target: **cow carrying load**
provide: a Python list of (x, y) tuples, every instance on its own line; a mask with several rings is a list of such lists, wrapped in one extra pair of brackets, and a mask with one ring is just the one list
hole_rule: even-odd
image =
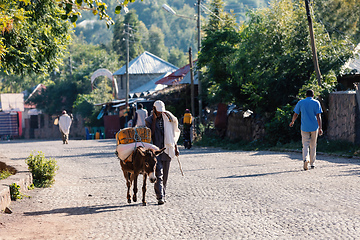
[(125, 128), (119, 131), (116, 135), (117, 142), (116, 153), (117, 157), (121, 160), (127, 162), (132, 160), (133, 159), (129, 158), (131, 154), (134, 150), (135, 149), (140, 146), (146, 149), (150, 149), (159, 150), (159, 148), (151, 143), (151, 131), (149, 128), (145, 127), (139, 127), (135, 128)]
[(140, 142), (133, 142), (135, 143), (123, 144), (119, 144), (116, 148), (117, 155), (119, 159), (125, 161), (125, 162), (130, 161), (132, 160), (127, 158), (129, 158), (129, 157), (136, 147), (140, 147), (140, 146), (146, 149), (150, 149), (159, 150), (159, 148), (153, 144)]

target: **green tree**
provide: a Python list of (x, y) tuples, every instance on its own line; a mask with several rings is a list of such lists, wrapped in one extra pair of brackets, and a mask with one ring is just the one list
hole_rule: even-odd
[(47, 85), (52, 83), (53, 82), (47, 74), (37, 74), (31, 73), (24, 75), (9, 74), (9, 75), (5, 73), (0, 73), (0, 92), (5, 93), (18, 93), (27, 90), (30, 95), (32, 88), (41, 83)]
[(42, 109), (45, 113), (50, 114), (59, 114), (62, 110), (66, 109), (68, 111), (72, 112), (72, 107), (73, 103), (76, 99), (77, 94), (79, 94), (76, 83), (69, 80), (61, 82), (57, 84), (52, 84), (46, 87), (46, 89), (41, 91), (41, 94), (37, 94), (31, 98), (31, 102), (36, 104), (38, 109)]
[(360, 31), (359, 33), (360, 26), (360, 2), (356, 0), (318, 0), (313, 2), (313, 6), (315, 11), (315, 20), (321, 22), (332, 37), (341, 38), (354, 38), (358, 44), (360, 41)]
[(103, 22), (99, 20), (86, 20), (78, 24), (74, 30), (75, 35), (80, 37), (84, 39), (87, 43), (95, 45), (100, 44), (107, 44), (111, 42), (113, 36), (111, 30), (109, 30)]
[(172, 47), (169, 54), (168, 61), (169, 62), (173, 64), (178, 67), (182, 67), (188, 64), (189, 63), (188, 58), (188, 56), (183, 53), (180, 49), (173, 47)]
[(210, 102), (232, 102), (234, 99), (234, 94), (228, 94), (237, 90), (239, 86), (237, 82), (231, 73), (230, 64), (228, 64), (234, 60), (234, 54), (238, 48), (238, 44), (240, 41), (240, 35), (236, 27), (237, 27), (234, 16), (224, 12), (223, 1), (219, 0), (212, 0), (210, 10), (214, 13), (210, 16), (209, 20), (204, 28), (206, 35), (202, 41), (202, 49), (199, 58), (198, 67), (203, 69), (203, 73), (204, 79), (202, 80), (205, 84), (205, 89), (208, 88), (208, 94)]
[(169, 59), (168, 58), (168, 48), (165, 46), (164, 41), (164, 35), (160, 29), (154, 25), (152, 25), (149, 31), (149, 46), (147, 50), (153, 54), (165, 60)]
[(143, 47), (141, 44), (142, 36), (139, 30), (141, 25), (137, 15), (133, 10), (126, 14), (124, 20), (121, 16), (116, 22), (114, 28), (114, 32), (112, 44), (113, 49), (119, 56), (119, 61), (126, 61), (126, 39), (129, 38), (129, 56), (130, 60), (136, 57), (144, 51)]
[(79, 94), (76, 100), (73, 105), (74, 112), (79, 114), (83, 116), (85, 120), (85, 124), (89, 126), (98, 126), (102, 125), (103, 119), (96, 119), (102, 106), (95, 106), (95, 104), (112, 101), (111, 87), (107, 85), (104, 79), (95, 90), (88, 94)]
[(9, 73), (21, 74), (33, 72), (36, 73), (45, 73), (51, 71), (56, 67), (66, 47), (70, 40), (69, 29), (69, 25), (60, 18), (61, 10), (52, 0), (37, 1), (33, 2), (27, 1), (20, 1), (4, 0), (0, 5), (0, 10), (2, 15), (0, 19), (4, 23), (3, 28), (0, 46), (2, 45), (0, 58), (2, 71)]
[[(108, 51), (101, 46), (96, 46), (84, 44), (81, 40), (76, 40), (75, 44), (69, 48), (69, 54), (63, 59), (64, 63), (57, 73), (51, 75), (53, 81), (46, 84), (47, 88), (41, 94), (34, 97), (31, 101), (36, 104), (38, 108), (49, 114), (54, 114), (59, 112), (64, 109), (71, 111), (73, 110), (73, 106), (79, 94), (91, 94), (92, 88), (90, 78), (95, 71), (101, 68), (106, 68), (112, 72), (114, 72), (118, 67), (116, 57), (113, 53)], [(101, 81), (105, 79), (95, 80), (95, 89), (98, 94), (99, 88), (104, 90), (103, 94), (110, 95), (111, 97), (111, 88), (112, 84), (110, 80), (106, 79), (104, 83)], [(106, 86), (102, 86), (105, 82)]]
[[(232, 64), (231, 68), (235, 78), (239, 80), (239, 86), (238, 91), (233, 93), (238, 102), (244, 103), (252, 109), (258, 112), (274, 112), (278, 107), (283, 106), (287, 103), (292, 103), (297, 100), (296, 96), (299, 90), (306, 82), (310, 80), (314, 72), (307, 20), (305, 17), (304, 1), (299, 1), (282, 0), (270, 2), (270, 8), (254, 11), (249, 14), (250, 19), (244, 26), (241, 32), (241, 38), (240, 47), (237, 51), (235, 60)], [(351, 55), (351, 46), (346, 41), (338, 39), (330, 39), (323, 26), (319, 23), (314, 23), (314, 29), (319, 59), (319, 64), (323, 75), (327, 75), (332, 69), (337, 74), (343, 64)]]
[[(228, 40), (238, 39), (237, 43), (230, 44), (222, 39), (219, 31), (213, 31), (214, 35), (209, 34), (204, 44), (201, 55), (205, 56), (201, 62), (201, 66), (207, 66), (205, 79), (210, 83), (209, 90), (209, 96), (214, 95), (226, 100), (251, 109), (258, 113), (273, 112), (279, 107), (296, 102), (299, 89), (306, 83), (311, 80), (314, 73), (307, 20), (305, 16), (305, 9), (303, 1), (282, 0), (269, 2), (271, 7), (249, 12), (249, 20), (241, 26), (239, 32), (231, 31), (235, 35)], [(341, 66), (351, 55), (351, 46), (346, 41), (339, 39), (330, 39), (323, 26), (316, 22), (314, 27), (316, 42), (318, 48), (319, 64), (324, 77), (331, 72), (338, 74)], [(223, 63), (212, 64), (212, 59), (206, 60), (213, 55), (219, 57)], [(215, 73), (221, 73), (221, 69), (226, 69), (223, 74), (215, 75)], [(228, 45), (228, 50), (218, 51)], [(218, 54), (228, 51), (224, 57)], [(220, 70), (216, 71), (216, 66), (220, 66)], [(207, 41), (214, 44), (209, 46)], [(326, 77), (323, 82), (327, 83)]]

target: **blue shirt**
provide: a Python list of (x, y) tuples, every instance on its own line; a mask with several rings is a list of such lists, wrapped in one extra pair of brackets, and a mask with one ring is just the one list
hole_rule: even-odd
[(315, 131), (319, 128), (316, 116), (317, 114), (322, 113), (322, 109), (320, 103), (316, 100), (311, 97), (306, 97), (308, 98), (299, 101), (296, 105), (294, 109), (294, 113), (300, 114), (301, 112), (301, 130), (306, 132), (310, 132)]

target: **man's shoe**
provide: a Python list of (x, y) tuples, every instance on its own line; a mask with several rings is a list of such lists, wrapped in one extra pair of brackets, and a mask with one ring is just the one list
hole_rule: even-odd
[(316, 166), (311, 166), (311, 169), (314, 169), (315, 167)]
[(304, 169), (304, 170), (308, 170), (308, 163), (309, 163), (306, 159), (304, 162), (304, 167), (303, 165)]
[(159, 199), (158, 201), (158, 205), (162, 205), (166, 202), (162, 199)]

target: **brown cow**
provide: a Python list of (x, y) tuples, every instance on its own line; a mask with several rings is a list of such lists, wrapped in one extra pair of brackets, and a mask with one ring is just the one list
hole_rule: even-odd
[(146, 184), (147, 176), (149, 176), (150, 182), (153, 183), (156, 181), (155, 171), (156, 163), (156, 157), (163, 152), (165, 148), (156, 151), (153, 149), (146, 149), (140, 146), (135, 149), (127, 159), (123, 160), (120, 159), (120, 163), (124, 176), (126, 180), (127, 190), (127, 195), (128, 203), (131, 203), (131, 199), (130, 190), (132, 183), (133, 185), (133, 201), (136, 203), (137, 199), (136, 195), (138, 190), (137, 187), (137, 179), (139, 174), (143, 174), (143, 184), (142, 189), (143, 195), (142, 202), (145, 207), (146, 203), (145, 198), (146, 188)]

